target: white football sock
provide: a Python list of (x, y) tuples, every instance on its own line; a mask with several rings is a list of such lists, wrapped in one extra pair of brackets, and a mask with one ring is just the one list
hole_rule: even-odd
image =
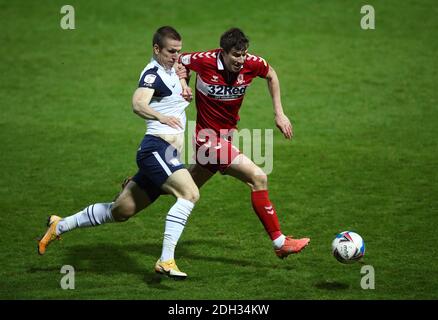
[(194, 204), (190, 201), (178, 197), (177, 201), (168, 212), (166, 219), (161, 261), (166, 261), (170, 259), (174, 259), (174, 254), (175, 248), (184, 228), (188, 218), (190, 214), (194, 207)]
[(68, 231), (70, 231), (76, 228), (95, 226), (114, 221), (111, 210), (113, 203), (97, 203), (87, 207), (83, 210), (73, 215), (67, 217), (60, 220), (56, 227), (56, 234), (59, 235)]
[(285, 235), (281, 234), (283, 235), (280, 236), (274, 240), (272, 242), (275, 249), (280, 249), (283, 245), (285, 241), (286, 238)]

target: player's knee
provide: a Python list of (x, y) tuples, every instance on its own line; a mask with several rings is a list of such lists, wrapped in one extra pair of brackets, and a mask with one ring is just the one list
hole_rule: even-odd
[(113, 217), (116, 222), (122, 222), (126, 221), (135, 214), (135, 205), (128, 204), (124, 203), (126, 204), (115, 204), (111, 212)]
[(253, 189), (256, 190), (263, 190), (267, 189), (268, 182), (268, 178), (266, 174), (264, 173), (258, 173), (256, 174), (255, 174), (251, 177)]
[(193, 190), (192, 196), (192, 200), (190, 200), (194, 203), (196, 203), (200, 198), (200, 193), (198, 188), (194, 189), (196, 190)]
[(182, 197), (184, 199), (193, 202), (191, 203), (195, 203), (199, 200), (200, 196), (199, 189), (195, 186), (190, 189), (183, 192)]

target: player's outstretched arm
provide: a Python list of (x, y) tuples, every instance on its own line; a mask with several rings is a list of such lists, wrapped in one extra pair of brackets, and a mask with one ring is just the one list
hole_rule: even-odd
[(156, 111), (152, 108), (149, 105), (155, 90), (154, 89), (139, 87), (141, 88), (137, 88), (133, 95), (132, 100), (132, 104), (133, 112), (139, 116), (144, 119), (152, 120), (156, 120), (171, 127), (176, 129), (183, 128), (178, 118), (171, 116), (166, 116)]
[(266, 77), (270, 94), (272, 98), (274, 112), (276, 125), (280, 130), (283, 134), (285, 138), (290, 139), (293, 137), (293, 128), (291, 123), (287, 116), (285, 115), (282, 107), (280, 89), (280, 83), (277, 75), (274, 69), (269, 65), (269, 70)]

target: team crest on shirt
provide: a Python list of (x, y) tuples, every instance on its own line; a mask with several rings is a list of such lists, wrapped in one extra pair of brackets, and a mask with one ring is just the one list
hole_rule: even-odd
[(157, 76), (153, 74), (149, 74), (145, 76), (144, 81), (145, 84), (153, 84), (155, 81), (156, 77)]
[(246, 81), (244, 81), (244, 77), (243, 74), (239, 74), (237, 80), (237, 84), (242, 84)]

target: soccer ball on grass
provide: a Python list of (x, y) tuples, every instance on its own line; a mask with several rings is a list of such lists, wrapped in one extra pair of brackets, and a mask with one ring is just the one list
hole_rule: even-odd
[(343, 231), (336, 236), (332, 243), (332, 252), (334, 256), (338, 261), (342, 263), (347, 264), (353, 263), (359, 260), (364, 256), (365, 250), (365, 244), (362, 238), (358, 233), (350, 231)]

